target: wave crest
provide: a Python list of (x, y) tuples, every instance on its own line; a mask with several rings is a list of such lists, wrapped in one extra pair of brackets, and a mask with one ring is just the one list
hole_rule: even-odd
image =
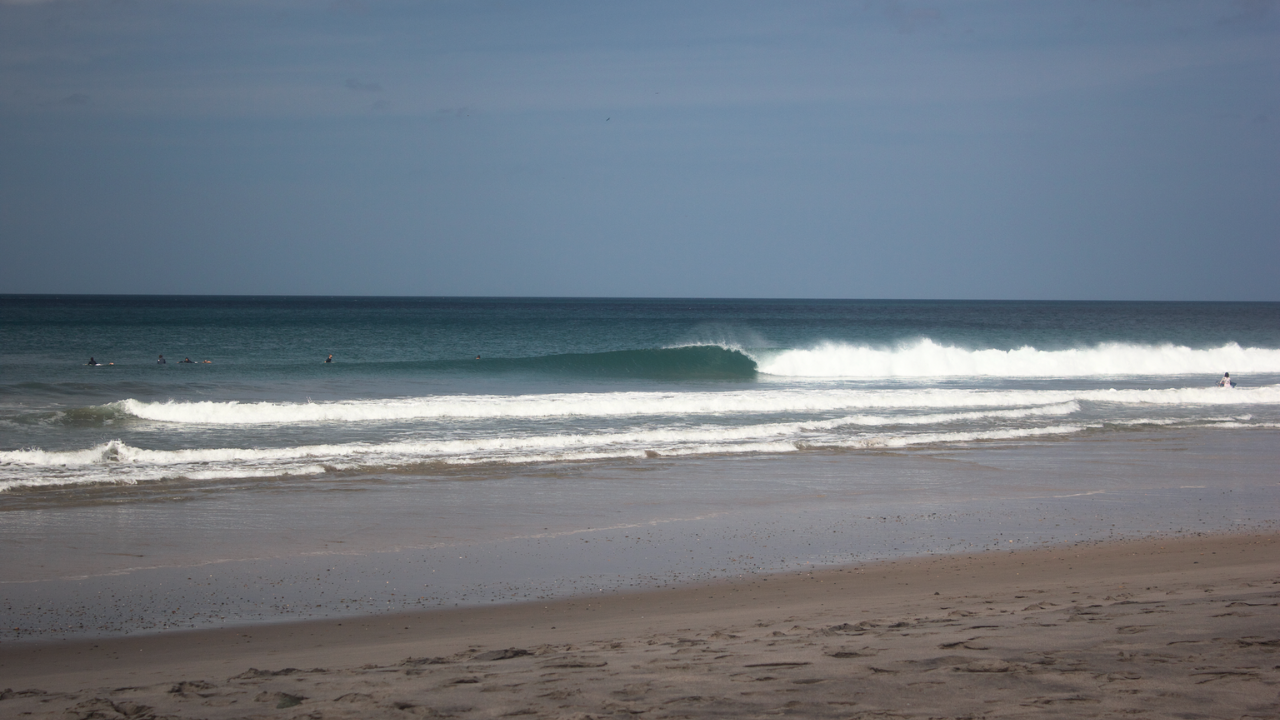
[(951, 345), (941, 345), (928, 338), (890, 348), (829, 342), (806, 349), (794, 349), (771, 353), (761, 353), (756, 359), (760, 373), (778, 376), (824, 378), (965, 377), (1069, 377), (1154, 376), (1200, 374), (1219, 376), (1224, 372), (1280, 373), (1280, 349), (1244, 348), (1234, 342), (1217, 348), (1197, 349), (1173, 344), (1149, 345), (1106, 343), (1091, 347), (1060, 350), (1040, 350), (1029, 346), (1008, 350), (991, 349), (971, 350)]
[(555, 355), (536, 357), (486, 360), (475, 367), (487, 371), (531, 371), (606, 377), (631, 377), (651, 379), (748, 379), (757, 376), (756, 362), (738, 349), (716, 345), (687, 345), (678, 347)]

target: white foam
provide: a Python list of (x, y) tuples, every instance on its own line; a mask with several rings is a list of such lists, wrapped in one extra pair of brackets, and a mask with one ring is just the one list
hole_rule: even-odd
[(1080, 411), (1080, 404), (1074, 401), (1035, 407), (1011, 410), (993, 410), (956, 413), (948, 413), (913, 415), (864, 415), (852, 416), (828, 422), (835, 423), (832, 427), (849, 424), (872, 425), (919, 425), (997, 419), (1010, 419), (1069, 414)]
[[(892, 448), (926, 444), (1013, 440), (1119, 425), (1170, 424), (1204, 427), (1274, 428), (1280, 385), (1225, 391), (1217, 387), (1107, 390), (1003, 390), (938, 388), (856, 389), (807, 385), (801, 388), (732, 390), (696, 393), (592, 393), (508, 396), (452, 396), (324, 403), (117, 403), (116, 410), (186, 424), (245, 425), (299, 422), (361, 423), (386, 419), (414, 421), (411, 427), (394, 427), (394, 441), (335, 442), (272, 447), (196, 447), (154, 450), (115, 440), (88, 448), (64, 450), (27, 449), (0, 451), (0, 491), (25, 486), (319, 475), (332, 471), (376, 472), (420, 466), (596, 460), (710, 454), (787, 453), (814, 448)], [(241, 435), (280, 439), (297, 434), (268, 432)], [(375, 428), (360, 435), (384, 438), (393, 437)], [(328, 430), (306, 435), (332, 437)]]
[[(445, 440), (412, 440), (382, 443), (329, 444), (274, 448), (211, 448), (162, 451), (137, 448), (116, 440), (83, 450), (61, 451), (25, 450), (0, 452), (0, 491), (26, 486), (49, 486), (92, 483), (130, 483), (182, 479), (202, 480), (320, 474), (335, 470), (377, 471), (421, 464), (468, 465), (479, 463), (525, 464), (529, 463), (642, 458), (654, 453), (663, 456), (758, 453), (788, 453), (809, 449), (869, 449), (1023, 439), (1077, 433), (1100, 422), (940, 431), (935, 426), (952, 421), (1036, 418), (1037, 413), (1020, 411), (991, 412), (890, 418), (852, 416), (823, 421), (775, 423), (728, 427), (713, 425), (635, 429), (627, 431)], [(1041, 415), (1069, 414), (1074, 408), (1070, 405), (1038, 409)], [(882, 425), (892, 426), (875, 432), (857, 431), (858, 427)], [(912, 431), (912, 422), (935, 425), (924, 432)], [(1251, 426), (1239, 422), (1215, 426), (1275, 427), (1274, 422)]]
[(931, 388), (879, 390), (821, 388), (674, 393), (652, 392), (576, 393), (521, 395), (442, 396), (315, 403), (264, 402), (174, 402), (154, 403), (128, 399), (109, 405), (118, 411), (147, 420), (186, 424), (235, 425), (302, 423), (346, 423), (425, 420), (653, 416), (660, 417), (786, 413), (824, 413), (875, 409), (888, 410), (1032, 407), (1082, 401), (1130, 404), (1174, 405), (1185, 404), (1229, 405), (1280, 404), (1280, 385), (1226, 391), (1213, 387), (1136, 390), (988, 390)]
[[(407, 440), (383, 443), (346, 443), (267, 448), (217, 448), (161, 450), (138, 448), (117, 439), (88, 449), (61, 451), (33, 449), (0, 452), (0, 490), (20, 486), (99, 482), (134, 482), (172, 478), (209, 479), (321, 473), (329, 469), (390, 468), (423, 463), (468, 464), (480, 462), (520, 463), (638, 457), (655, 452), (666, 455), (760, 452), (790, 452), (802, 448), (904, 445), (922, 442), (949, 442), (988, 437), (982, 433), (914, 433), (908, 427), (987, 419), (1004, 420), (1074, 413), (1076, 406), (1070, 403), (1046, 408), (891, 417), (857, 415), (825, 420), (767, 423), (734, 426), (710, 425), (650, 427), (590, 433)], [(880, 433), (858, 433), (850, 443), (849, 428), (885, 425), (903, 428)], [(1023, 433), (1040, 431), (1031, 428), (999, 432)]]
[(852, 448), (903, 447), (926, 444), (950, 444), (983, 441), (1008, 440), (1045, 436), (1064, 435), (1077, 433), (1087, 428), (1082, 425), (1058, 425), (1048, 427), (943, 433), (922, 433), (910, 435), (886, 436), (872, 436), (839, 443), (835, 446)]
[[(345, 443), (263, 448), (197, 448), (166, 450), (139, 448), (116, 439), (87, 449), (60, 451), (29, 449), (0, 452), (0, 489), (34, 485), (52, 485), (91, 482), (135, 482), (174, 478), (209, 479), (322, 473), (332, 469), (384, 469), (424, 463), (469, 464), (484, 462), (518, 463), (639, 457), (652, 453), (675, 456), (718, 453), (783, 452), (822, 447), (880, 447), (1020, 436), (1061, 430), (1018, 428), (948, 433), (913, 431), (913, 427), (954, 423), (1034, 421), (1038, 417), (1068, 415), (1079, 411), (1078, 403), (1070, 402), (1027, 408), (896, 415), (857, 414), (828, 419), (725, 425), (718, 424), (641, 426), (620, 430), (520, 435), (504, 434), (447, 439), (422, 438), (382, 443)], [(868, 433), (857, 428), (885, 426), (886, 430)]]
[(1236, 373), (1280, 373), (1280, 349), (1243, 348), (1236, 342), (1216, 348), (1198, 349), (1170, 344), (1150, 345), (1106, 343), (1084, 348), (1047, 351), (1028, 346), (1008, 350), (990, 349), (972, 350), (950, 345), (941, 345), (928, 338), (892, 347), (878, 347), (831, 342), (823, 343), (810, 348), (753, 354), (760, 372), (777, 376), (827, 378), (963, 377), (1027, 377), (1150, 376), (1202, 374), (1218, 377), (1226, 370)]
[(321, 465), (302, 468), (279, 468), (268, 470), (249, 470), (241, 468), (180, 472), (165, 472), (141, 469), (127, 473), (87, 472), (57, 476), (34, 476), (0, 479), (0, 493), (20, 488), (55, 487), (110, 484), (119, 485), (131, 485), (170, 480), (238, 480), (250, 478), (271, 478), (301, 475), (315, 475), (326, 471)]

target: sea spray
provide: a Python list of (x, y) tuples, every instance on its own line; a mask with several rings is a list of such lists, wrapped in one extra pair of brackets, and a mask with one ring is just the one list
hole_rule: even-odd
[(1113, 343), (1063, 350), (1041, 350), (1028, 346), (1006, 349), (970, 349), (944, 344), (925, 338), (913, 343), (884, 347), (824, 341), (808, 349), (794, 349), (760, 355), (757, 360), (760, 372), (782, 377), (840, 378), (1043, 377), (1113, 377), (1136, 376), (1218, 375), (1226, 369), (1237, 372), (1280, 373), (1280, 349), (1246, 348), (1232, 342), (1215, 348), (1196, 349), (1172, 344), (1148, 345)]

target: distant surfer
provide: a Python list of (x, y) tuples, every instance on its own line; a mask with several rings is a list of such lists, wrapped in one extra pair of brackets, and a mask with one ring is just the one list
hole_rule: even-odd
[(1221, 380), (1218, 381), (1217, 385), (1221, 387), (1230, 388), (1235, 387), (1236, 383), (1232, 381), (1230, 377), (1229, 372), (1226, 372)]
[(478, 354), (475, 359), (478, 360), (482, 359), (481, 358), (480, 354), (479, 356)]
[(331, 354), (330, 353), (324, 362), (327, 363), (332, 363), (333, 361), (333, 355)]
[(95, 358), (91, 356), (86, 364), (88, 366), (96, 366), (101, 365), (95, 359)]
[(165, 359), (163, 355), (159, 355), (158, 357), (157, 364), (167, 364)]
[(192, 360), (188, 357), (187, 357), (178, 363), (181, 364), (194, 364)]

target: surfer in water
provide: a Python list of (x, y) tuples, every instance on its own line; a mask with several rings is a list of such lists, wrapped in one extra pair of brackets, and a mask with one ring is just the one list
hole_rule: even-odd
[(1230, 377), (1229, 372), (1225, 372), (1223, 378), (1218, 381), (1218, 386), (1228, 388), (1233, 388), (1236, 384)]
[(189, 357), (184, 358), (184, 360), (180, 361), (179, 360), (179, 364), (194, 364), (192, 360), (191, 361)]
[(331, 354), (330, 353), (324, 362), (327, 363), (332, 363), (333, 361), (333, 355)]
[(157, 364), (167, 364), (165, 359), (163, 355), (159, 355), (157, 362)]
[(86, 364), (88, 366), (96, 366), (101, 365), (95, 359), (95, 358), (91, 356)]

